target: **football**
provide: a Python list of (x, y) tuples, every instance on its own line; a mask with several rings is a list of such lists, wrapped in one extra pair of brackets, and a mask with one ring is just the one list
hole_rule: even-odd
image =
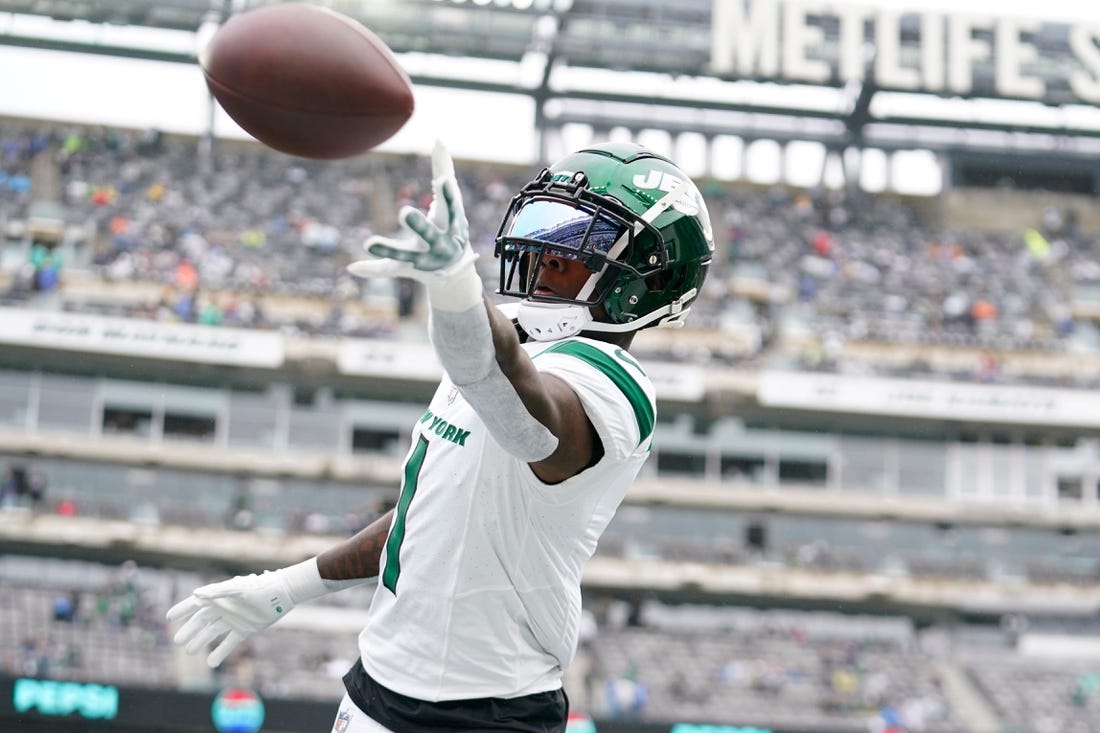
[(209, 89), (227, 114), (244, 130), (269, 147), (294, 156), (317, 159), (340, 159), (363, 153), (391, 138), (410, 118), (414, 109), (413, 85), (390, 49), (379, 37), (356, 20), (326, 8), (298, 3), (263, 6), (231, 17), (215, 34), (198, 58)]

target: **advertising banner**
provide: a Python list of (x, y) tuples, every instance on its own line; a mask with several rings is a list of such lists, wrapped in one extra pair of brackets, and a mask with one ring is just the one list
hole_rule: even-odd
[[(431, 344), (369, 339), (343, 339), (339, 345), (338, 366), (340, 373), (348, 375), (437, 382), (444, 374)], [(703, 367), (646, 360), (641, 364), (654, 385), (658, 399), (694, 402), (702, 401), (705, 391), (705, 373)]]
[(757, 394), (760, 405), (770, 407), (861, 414), (892, 415), (931, 419), (991, 423), (1100, 427), (1100, 394), (1090, 391), (1008, 385), (992, 385), (866, 377), (848, 377), (839, 375), (790, 372), (766, 372), (760, 376)]
[[(277, 699), (263, 699), (254, 691), (230, 687), (210, 693), (187, 693), (161, 689), (130, 688), (98, 683), (0, 677), (0, 731), (17, 731), (21, 733), (318, 733), (331, 730), (338, 711), (338, 681), (332, 701)], [(862, 731), (831, 727), (810, 730), (799, 728), (689, 722), (670, 722), (593, 718), (578, 712), (572, 712), (566, 733), (866, 733)]]
[(413, 343), (376, 339), (349, 339), (340, 341), (338, 356), (338, 366), (340, 373), (347, 375), (436, 382), (442, 377), (443, 372), (433, 348), (428, 343)]
[(248, 367), (280, 368), (284, 361), (284, 342), (281, 334), (273, 332), (99, 316), (9, 308), (0, 308), (0, 344), (149, 358), (165, 360)]
[(336, 712), (338, 696), (332, 702), (279, 699), (265, 700), (252, 690), (229, 688), (210, 693), (192, 693), (161, 689), (136, 688), (85, 682), (0, 677), (0, 731), (18, 731), (22, 733), (124, 733), (299, 733), (313, 733), (330, 730)]

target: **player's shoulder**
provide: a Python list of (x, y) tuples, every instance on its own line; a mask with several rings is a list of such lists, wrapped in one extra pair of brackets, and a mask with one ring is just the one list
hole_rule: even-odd
[(635, 440), (630, 441), (635, 446), (644, 441), (651, 435), (655, 421), (656, 403), (655, 390), (641, 363), (625, 349), (614, 344), (582, 337), (572, 337), (546, 344), (531, 352), (534, 362), (538, 368), (557, 373), (568, 381), (587, 404), (619, 415), (623, 424), (632, 424), (636, 430)]
[(583, 337), (576, 336), (555, 341), (530, 344), (525, 344), (531, 356), (538, 362), (541, 357), (558, 356), (573, 360), (610, 375), (624, 370), (632, 381), (648, 384), (649, 380), (643, 365), (627, 350), (615, 344)]

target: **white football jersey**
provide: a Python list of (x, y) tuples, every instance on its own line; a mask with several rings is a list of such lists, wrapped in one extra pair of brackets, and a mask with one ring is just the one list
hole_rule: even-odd
[(527, 464), (505, 452), (489, 434), (478, 416), (446, 376), (412, 433), (412, 446), (405, 463), (401, 493), (381, 562), (381, 576), (359, 644), (364, 670), (385, 688), (424, 701), (521, 696), (560, 688), (562, 671), (575, 653), (581, 610), (580, 585), (582, 569), (648, 455), (656, 416), (653, 384), (632, 356), (613, 345), (581, 337), (524, 345), (538, 369), (561, 377), (575, 389), (603, 444), (604, 455), (596, 465), (557, 485), (542, 484)]

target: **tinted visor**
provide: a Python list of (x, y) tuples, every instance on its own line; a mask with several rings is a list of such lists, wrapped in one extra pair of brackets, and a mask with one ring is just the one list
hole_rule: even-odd
[(561, 256), (584, 261), (591, 267), (596, 259), (602, 262), (626, 228), (625, 223), (601, 214), (596, 214), (559, 201), (536, 199), (523, 203), (501, 233), (507, 242), (505, 250), (518, 251), (550, 250)]

